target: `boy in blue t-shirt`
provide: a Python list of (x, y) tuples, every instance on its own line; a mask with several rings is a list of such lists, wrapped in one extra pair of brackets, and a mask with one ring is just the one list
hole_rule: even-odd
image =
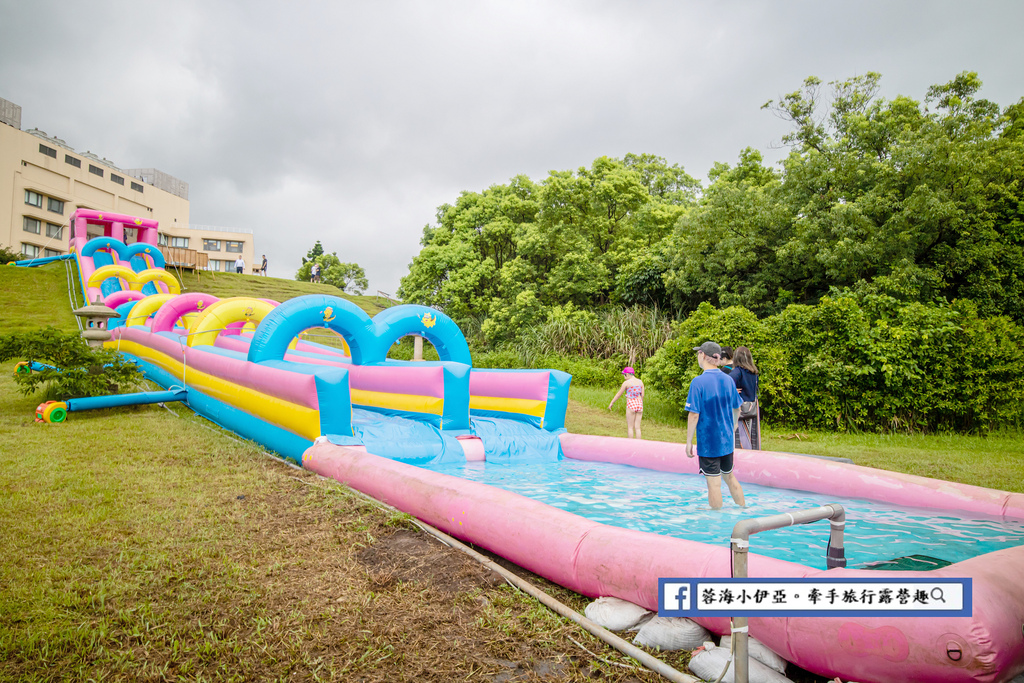
[(693, 438), (695, 433), (700, 447), (700, 473), (705, 476), (711, 509), (722, 508), (720, 481), (724, 477), (733, 499), (741, 507), (745, 505), (742, 487), (733, 473), (734, 433), (742, 401), (732, 379), (718, 368), (721, 356), (721, 347), (715, 342), (705, 342), (700, 347), (696, 347), (698, 362), (704, 372), (691, 381), (685, 407), (689, 411), (687, 431), (686, 450), (688, 458), (694, 457)]

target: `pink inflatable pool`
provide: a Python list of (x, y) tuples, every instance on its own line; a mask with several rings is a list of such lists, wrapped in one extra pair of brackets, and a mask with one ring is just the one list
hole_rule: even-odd
[[(317, 443), (304, 454), (303, 465), (386, 502), (461, 539), (477, 544), (553, 581), (588, 596), (614, 596), (657, 610), (659, 577), (729, 577), (729, 548), (603, 525), (509, 492), (326, 443)], [(973, 617), (945, 618), (819, 617), (751, 618), (750, 633), (793, 663), (820, 675), (874, 683), (1008, 681), (1024, 669), (1024, 546), (983, 555), (930, 572), (886, 572), (887, 577), (973, 578)], [(812, 468), (793, 466), (800, 457), (748, 450), (738, 454), (737, 475), (743, 482), (876, 500), (954, 512), (992, 515), (1010, 520), (1024, 520), (1024, 496), (821, 460)], [(663, 471), (695, 472), (696, 462), (685, 457), (681, 445), (565, 434), (561, 438), (565, 457), (619, 463)], [(750, 577), (808, 577), (826, 573), (809, 567), (750, 553)], [(726, 618), (701, 619), (701, 624), (722, 635), (729, 629)], [(854, 569), (832, 569), (829, 576), (878, 576), (877, 572)]]

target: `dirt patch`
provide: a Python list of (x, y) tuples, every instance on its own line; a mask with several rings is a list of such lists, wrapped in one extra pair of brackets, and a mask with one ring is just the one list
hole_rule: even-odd
[(379, 589), (385, 589), (399, 582), (411, 582), (429, 585), (443, 595), (448, 596), (478, 588), (494, 588), (505, 584), (505, 580), (498, 574), (484, 567), (464, 553), (454, 550), (432, 536), (414, 530), (398, 530), (391, 535), (377, 539), (375, 543), (357, 553), (357, 559), (365, 568), (370, 582)]

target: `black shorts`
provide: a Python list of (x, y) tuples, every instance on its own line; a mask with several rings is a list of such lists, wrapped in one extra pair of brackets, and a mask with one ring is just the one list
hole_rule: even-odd
[(710, 457), (699, 457), (699, 473), (705, 476), (718, 476), (731, 473), (733, 469), (733, 452), (723, 456), (714, 458)]

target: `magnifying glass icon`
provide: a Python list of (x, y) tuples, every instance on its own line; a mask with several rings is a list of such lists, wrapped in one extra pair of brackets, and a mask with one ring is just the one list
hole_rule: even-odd
[(934, 587), (930, 592), (930, 595), (933, 600), (938, 601), (945, 603), (944, 594), (942, 589), (938, 587)]

